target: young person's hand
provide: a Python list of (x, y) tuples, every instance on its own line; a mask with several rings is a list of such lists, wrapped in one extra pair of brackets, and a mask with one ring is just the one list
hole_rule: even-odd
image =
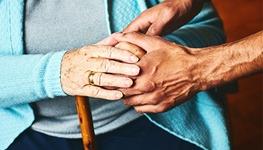
[(156, 113), (165, 111), (174, 106), (185, 101), (195, 93), (209, 89), (257, 72), (262, 72), (263, 68), (263, 54), (262, 43), (263, 31), (262, 31), (236, 42), (229, 43), (222, 45), (203, 48), (192, 48), (180, 46), (156, 36), (151, 36), (133, 32), (133, 33), (120, 34), (115, 37), (116, 40), (120, 42), (129, 42), (142, 48), (147, 52), (137, 64), (141, 70), (141, 74), (135, 78), (134, 86), (127, 88), (121, 90), (126, 97), (125, 104), (133, 106), (139, 112), (151, 112)]
[(126, 27), (123, 32), (132, 32), (134, 31), (148, 34), (149, 35), (162, 35), (167, 34), (175, 30), (192, 19), (201, 9), (203, 5), (203, 0), (165, 0), (165, 1), (153, 7), (146, 10)]
[(125, 98), (124, 103), (131, 106), (134, 106), (135, 110), (139, 112), (147, 112), (156, 113), (165, 111), (174, 106), (178, 104), (183, 102), (199, 90), (201, 85), (199, 78), (200, 72), (202, 72), (204, 68), (200, 67), (197, 67), (199, 62), (199, 56), (194, 53), (199, 50), (186, 47), (179, 46), (173, 43), (164, 40), (159, 37), (153, 36), (148, 36), (143, 34), (137, 33), (127, 33), (116, 37), (117, 40), (121, 42), (125, 41), (136, 45), (142, 48), (147, 52), (140, 60), (137, 64), (141, 68), (141, 73), (135, 77), (134, 86), (127, 88), (120, 89), (126, 97)]

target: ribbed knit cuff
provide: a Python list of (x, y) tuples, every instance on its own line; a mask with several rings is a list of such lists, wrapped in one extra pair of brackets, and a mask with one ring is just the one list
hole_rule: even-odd
[(53, 53), (50, 58), (46, 68), (47, 68), (45, 75), (44, 84), (45, 84), (46, 92), (48, 93), (46, 93), (48, 97), (53, 98), (56, 96), (66, 96), (66, 95), (63, 90), (61, 84), (60, 80), (61, 66), (61, 62), (64, 55), (66, 51), (61, 51), (59, 52)]

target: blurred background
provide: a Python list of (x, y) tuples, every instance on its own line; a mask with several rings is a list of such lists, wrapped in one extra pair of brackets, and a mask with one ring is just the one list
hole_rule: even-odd
[[(238, 92), (228, 95), (228, 113), (230, 125), (231, 133), (231, 137), (234, 150), (263, 150), (263, 110), (262, 112), (263, 104), (263, 74), (258, 74), (252, 76), (248, 78), (240, 79), (238, 82)], [(224, 22), (224, 25), (227, 36), (229, 42), (237, 40), (249, 35), (257, 32), (263, 29), (263, 0), (213, 0), (215, 6)]]

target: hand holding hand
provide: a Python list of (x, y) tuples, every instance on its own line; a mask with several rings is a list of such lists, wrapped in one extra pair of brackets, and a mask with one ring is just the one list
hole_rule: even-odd
[(151, 112), (156, 113), (165, 111), (174, 106), (178, 104), (183, 102), (187, 98), (198, 91), (200, 88), (199, 74), (201, 70), (197, 69), (199, 58), (195, 53), (196, 49), (179, 46), (164, 40), (159, 37), (147, 36), (142, 34), (136, 33), (128, 33), (115, 37), (119, 41), (125, 41), (139, 46), (148, 52), (142, 58), (137, 64), (141, 69), (141, 74), (136, 77), (134, 86), (130, 88), (124, 88), (121, 90), (125, 96), (128, 96), (124, 101), (126, 105), (134, 106), (135, 110), (139, 112)]
[(123, 96), (121, 92), (117, 90), (110, 90), (102, 87), (109, 87), (126, 88), (131, 86), (133, 82), (128, 76), (136, 76), (139, 72), (139, 67), (131, 63), (135, 63), (139, 60), (135, 55), (128, 51), (118, 48), (111, 46), (104, 46), (107, 45), (115, 45), (116, 43), (112, 37), (110, 37), (94, 45), (85, 46), (79, 49), (72, 50), (66, 53), (63, 58), (61, 68), (61, 81), (62, 87), (65, 93), (73, 96), (78, 95), (83, 96), (87, 96), (112, 100), (120, 99)]

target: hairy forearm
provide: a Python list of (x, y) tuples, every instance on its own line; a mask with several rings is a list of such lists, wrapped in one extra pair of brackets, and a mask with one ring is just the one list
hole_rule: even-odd
[(199, 64), (198, 68), (202, 68), (195, 72), (200, 75), (200, 85), (202, 90), (205, 90), (215, 86), (223, 84), (228, 82), (263, 70), (263, 31), (262, 31), (255, 34), (236, 42), (226, 44), (214, 47), (210, 47), (202, 49), (199, 49), (198, 54), (200, 58)]

